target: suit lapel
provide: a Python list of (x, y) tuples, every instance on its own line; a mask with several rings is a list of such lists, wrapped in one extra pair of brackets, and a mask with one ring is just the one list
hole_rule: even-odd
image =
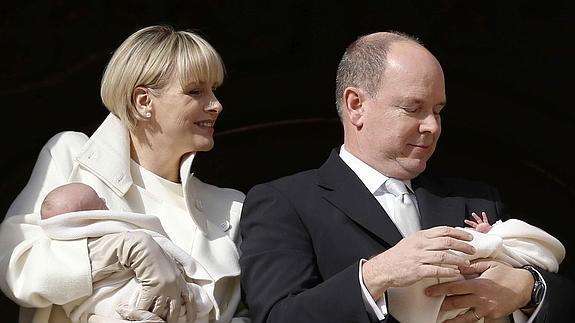
[(339, 157), (337, 150), (333, 150), (327, 161), (323, 164), (318, 173), (318, 184), (324, 191), (323, 197), (329, 202), (358, 224), (392, 246), (401, 240), (402, 236), (395, 225), (375, 198), (369, 191), (357, 176)]
[(413, 179), (413, 185), (417, 200), (421, 217), (421, 228), (424, 229), (443, 225), (460, 227), (464, 225), (465, 211), (465, 204), (460, 198), (449, 196), (449, 188), (427, 178), (423, 176)]

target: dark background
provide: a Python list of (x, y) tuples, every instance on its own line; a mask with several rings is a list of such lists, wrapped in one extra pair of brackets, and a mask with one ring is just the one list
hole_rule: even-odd
[[(575, 278), (573, 219), (575, 200), (575, 173), (571, 157), (574, 144), (575, 112), (573, 107), (574, 5), (571, 1), (541, 1), (528, 4), (518, 1), (485, 2), (448, 0), (438, 1), (262, 1), (54, 1), (33, 0), (3, 3), (0, 7), (0, 69), (1, 137), (4, 151), (1, 159), (0, 218), (26, 182), (41, 146), (56, 132), (73, 130), (91, 133), (108, 114), (99, 99), (99, 84), (102, 72), (114, 49), (130, 34), (142, 27), (154, 24), (169, 24), (179, 29), (193, 29), (205, 37), (222, 55), (227, 67), (227, 79), (217, 94), (224, 106), (224, 112), (217, 124), (216, 147), (211, 153), (199, 155), (193, 169), (197, 176), (211, 183), (247, 191), (253, 184), (322, 164), (332, 148), (341, 144), (342, 133), (336, 117), (334, 102), (335, 70), (345, 47), (359, 35), (376, 31), (399, 30), (419, 37), (442, 63), (446, 75), (448, 104), (443, 116), (444, 132), (438, 149), (428, 168), (434, 172), (489, 182), (499, 188), (511, 214), (543, 228), (561, 240), (567, 248), (567, 257), (560, 270), (565, 274)], [(2, 322), (16, 322), (14, 306), (3, 297), (0, 304), (4, 308)]]

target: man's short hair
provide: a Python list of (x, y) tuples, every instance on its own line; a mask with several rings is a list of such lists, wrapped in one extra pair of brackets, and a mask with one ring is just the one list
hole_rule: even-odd
[(355, 87), (363, 89), (368, 95), (372, 96), (376, 94), (381, 82), (387, 63), (387, 56), (391, 44), (395, 42), (405, 41), (414, 42), (420, 45), (423, 45), (417, 38), (400, 32), (391, 31), (383, 33), (365, 35), (360, 37), (348, 46), (339, 63), (336, 78), (336, 106), (338, 114), (341, 118), (344, 109), (343, 94), (344, 90), (348, 87)]

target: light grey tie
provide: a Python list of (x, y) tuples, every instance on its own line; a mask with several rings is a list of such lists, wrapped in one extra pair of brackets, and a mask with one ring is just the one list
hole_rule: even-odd
[(388, 177), (384, 184), (387, 191), (394, 195), (393, 211), (394, 213), (392, 219), (404, 237), (416, 231), (420, 230), (420, 221), (418, 212), (416, 207), (409, 195), (406, 185), (402, 181)]

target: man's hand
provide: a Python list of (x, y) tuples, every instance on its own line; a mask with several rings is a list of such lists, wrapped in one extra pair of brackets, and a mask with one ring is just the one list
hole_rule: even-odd
[(473, 254), (476, 250), (470, 245), (464, 241), (472, 241), (472, 235), (462, 230), (442, 226), (416, 232), (401, 240), (397, 245), (374, 257), (365, 263), (362, 268), (364, 283), (374, 300), (378, 300), (386, 289), (392, 287), (403, 287), (408, 286), (423, 278), (434, 277), (453, 277), (459, 275), (458, 267), (469, 266), (469, 261), (452, 253), (449, 249), (460, 251), (467, 254)]
[(133, 270), (136, 278), (140, 283), (142, 287), (134, 312), (148, 311), (160, 317), (170, 323), (177, 322), (180, 312), (182, 303), (186, 304), (188, 311), (196, 312), (191, 305), (189, 292), (185, 281), (174, 260), (165, 254), (159, 245), (148, 234), (136, 231), (106, 234), (105, 236), (88, 242), (89, 256), (91, 261), (93, 282), (100, 280), (115, 272), (129, 268)]
[(482, 259), (475, 262), (461, 273), (469, 277), (478, 276), (466, 280), (437, 284), (426, 289), (426, 296), (446, 296), (440, 310), (445, 310), (469, 308), (474, 309), (445, 322), (448, 323), (469, 322), (472, 317), (475, 322), (474, 312), (479, 318), (496, 319), (508, 316), (514, 311), (528, 304), (531, 297), (531, 292), (534, 282), (532, 275), (526, 269), (514, 268), (496, 261)]

